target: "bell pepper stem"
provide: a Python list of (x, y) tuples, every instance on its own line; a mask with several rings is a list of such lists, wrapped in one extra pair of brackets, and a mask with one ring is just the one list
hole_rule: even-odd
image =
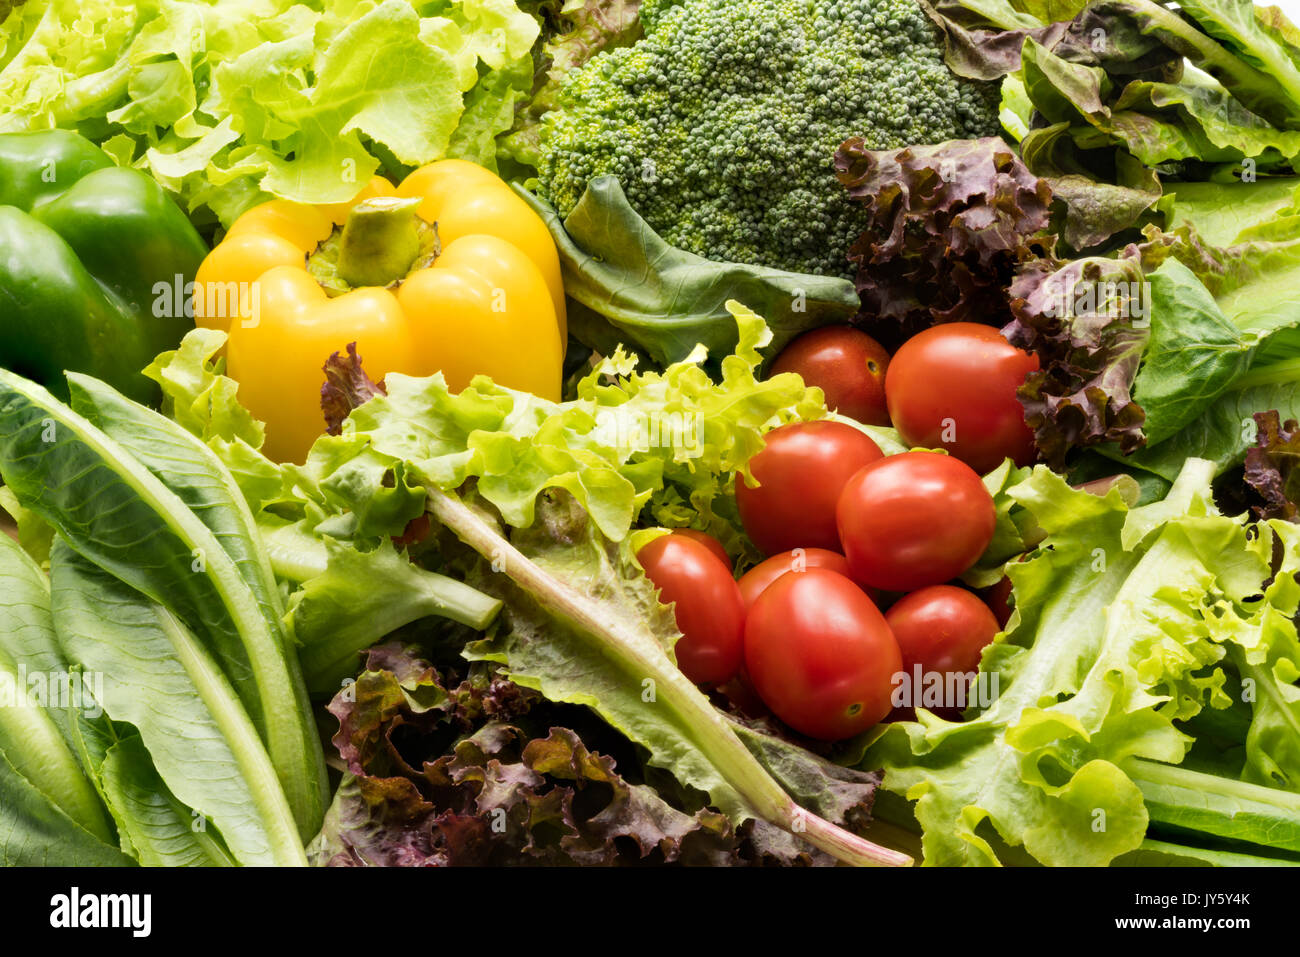
[(416, 211), (422, 200), (418, 198), (376, 197), (359, 202), (349, 214), (341, 233), (336, 274), (351, 287), (385, 286), (404, 277), (419, 254), (420, 242)]

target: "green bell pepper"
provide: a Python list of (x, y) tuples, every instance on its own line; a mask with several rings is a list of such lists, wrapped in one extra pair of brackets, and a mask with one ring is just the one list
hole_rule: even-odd
[(64, 369), (100, 377), (133, 399), (149, 403), (157, 398), (156, 386), (140, 372), (160, 352), (174, 348), (194, 321), (186, 313), (185, 285), (191, 282), (208, 249), (188, 219), (160, 185), (140, 171), (117, 167), (105, 153), (74, 132), (57, 130), (0, 135), (0, 365), (42, 383), (61, 398), (67, 397)]

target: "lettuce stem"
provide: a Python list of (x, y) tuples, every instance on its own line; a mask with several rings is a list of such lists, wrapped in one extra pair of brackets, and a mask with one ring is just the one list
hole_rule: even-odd
[(1193, 830), (1225, 839), (1257, 844), (1281, 850), (1300, 852), (1300, 794), (1143, 759), (1132, 759), (1125, 764), (1125, 771), (1142, 792), (1152, 822)]

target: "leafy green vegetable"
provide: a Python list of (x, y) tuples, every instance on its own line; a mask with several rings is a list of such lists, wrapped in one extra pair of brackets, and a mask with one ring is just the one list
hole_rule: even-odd
[(1133, 384), (1133, 398), (1146, 412), (1145, 431), (1148, 443), (1154, 445), (1195, 421), (1203, 409), (1245, 372), (1253, 356), (1254, 340), (1225, 317), (1216, 301), (1188, 268), (1176, 260), (1169, 260), (1144, 276), (1149, 286), (1150, 337), (1141, 369)]
[(1300, 853), (1300, 794), (1241, 782), (1148, 761), (1132, 761), (1125, 768), (1142, 792), (1144, 801), (1153, 822), (1222, 838)]
[[(122, 445), (34, 384), (0, 371), (0, 474), (21, 502), (50, 523), (80, 554), (170, 611), (200, 634), (221, 666), (266, 744), (304, 835), (316, 833), (324, 807), (323, 761), (293, 656), (288, 653), (271, 594), (253, 571), (245, 578), (255, 547), (238, 526), (240, 504), (227, 494), (232, 483), (206, 456), (206, 450), (166, 420), (80, 378), (75, 384), (89, 405), (95, 395), (133, 417), (115, 421), (114, 428), (131, 434), (129, 441), (158, 455), (159, 448), (177, 454), (168, 477), (184, 490), (184, 497), (171, 489)], [(221, 526), (220, 536), (203, 519)], [(203, 516), (186, 506), (192, 502)]]
[(0, 753), (0, 829), (4, 833), (0, 843), (0, 866), (92, 866), (115, 867), (129, 866), (134, 862), (116, 848), (93, 835), (69, 817), (47, 796), (16, 770), (4, 753)]
[(46, 803), (59, 813), (46, 812), (49, 817), (64, 818), (87, 836), (111, 845), (112, 833), (98, 796), (70, 744), (73, 738), (74, 709), (92, 706), (81, 699), (81, 681), (76, 682), (77, 696), (66, 682), (70, 675), (54, 633), (49, 585), (45, 575), (12, 539), (0, 532), (0, 757), (4, 758), (7, 773), (19, 775), (27, 784), (12, 779), (7, 787), (34, 791), (28, 801)]
[(176, 799), (166, 787), (140, 737), (130, 736), (115, 743), (107, 752), (100, 773), (101, 782), (122, 834), (142, 866), (160, 867), (201, 866), (232, 866), (237, 862), (216, 838), (206, 832), (206, 821)]
[(1113, 866), (1139, 867), (1187, 867), (1192, 866), (1233, 867), (1300, 866), (1296, 862), (1269, 856), (1226, 851), (1216, 848), (1196, 846), (1186, 843), (1173, 843), (1147, 838), (1137, 851), (1130, 852), (1113, 861)]
[(56, 627), (67, 654), (90, 670), (112, 675), (104, 690), (104, 709), (115, 720), (137, 728), (158, 772), (179, 801), (211, 821), (236, 859), (245, 864), (291, 864), (303, 862), (299, 827), (277, 779), (277, 770), (219, 665), (185, 624), (164, 606), (148, 600), (59, 541), (52, 555), (52, 584)]
[(1255, 509), (1259, 518), (1278, 518), (1295, 521), (1300, 518), (1296, 502), (1300, 495), (1296, 483), (1300, 476), (1295, 467), (1300, 456), (1299, 424), (1294, 418), (1282, 423), (1276, 410), (1258, 413), (1254, 416), (1258, 429), (1257, 444), (1246, 452), (1244, 479), (1263, 499), (1264, 505)]
[(1217, 248), (1204, 242), (1192, 226), (1170, 233), (1148, 232), (1148, 240), (1134, 249), (1150, 283), (1152, 342), (1134, 386), (1133, 399), (1153, 407), (1149, 446), (1123, 461), (1171, 480), (1188, 456), (1213, 459), (1219, 472), (1242, 462), (1256, 435), (1254, 414), (1275, 409), (1285, 418), (1300, 414), (1294, 403), (1294, 385), (1300, 363), (1300, 312), (1290, 291), (1292, 276), (1300, 265), (1300, 219), (1293, 204), (1276, 209), (1267, 201), (1252, 208), (1251, 216), (1263, 216), (1241, 230), (1232, 245)]
[(898, 339), (898, 325), (907, 334), (936, 323), (952, 321), (978, 321), (1001, 326), (1012, 319), (1006, 292), (1018, 266), (1043, 251), (1034, 245), (1047, 225), (1051, 191), (1046, 183), (1032, 175), (1006, 143), (994, 137), (883, 151), (871, 150), (860, 136), (846, 140), (835, 154), (837, 175), (851, 197), (866, 207), (868, 226), (850, 249), (849, 258), (857, 264), (856, 284), (870, 328)]
[(246, 207), (274, 195), (305, 202), (345, 202), (377, 170), (392, 173), (451, 154), (495, 164), (495, 139), (514, 123), (513, 97), (528, 92), (533, 78), (529, 52), (538, 34), (538, 23), (509, 0), (442, 0), (418, 4), (397, 0), (361, 4), (348, 0), (233, 0), (219, 4), (186, 0), (163, 3), (55, 0), (16, 8), (5, 22), (12, 40), (0, 58), (0, 129), (76, 128), (105, 145), (121, 164), (140, 166), (181, 196), (199, 219), (215, 216), (226, 226)]
[(1132, 390), (1150, 335), (1151, 322), (1144, 297), (1144, 277), (1140, 265), (1130, 258), (1089, 257), (1062, 263), (1047, 259), (1029, 263), (1017, 276), (1009, 291), (1015, 320), (1003, 330), (1010, 342), (1039, 356), (1040, 369), (1030, 373), (1018, 392), (1041, 456), (1059, 467), (1070, 448), (1114, 441), (1127, 454), (1144, 442), (1145, 411), (1132, 400)]
[[(365, 669), (347, 694), (340, 694), (330, 706), (341, 726), (334, 740), (349, 770), (327, 818), (326, 828), (310, 850), (314, 861), (330, 864), (609, 864), (647, 861), (721, 864), (737, 862), (740, 841), (723, 815), (702, 808), (678, 809), (642, 780), (632, 753), (578, 709), (558, 707), (477, 665), (457, 684), (452, 668), (437, 669), (394, 642), (371, 650)], [(620, 751), (619, 757), (590, 750), (582, 738), (610, 739)], [(395, 760), (386, 744), (396, 727), (404, 729), (403, 755)], [(582, 736), (566, 725), (577, 720)]]
[(308, 689), (314, 694), (333, 694), (342, 680), (356, 674), (359, 652), (374, 643), (374, 636), (386, 634), (419, 619), (436, 615), (454, 620), (480, 631), (486, 628), (499, 609), (501, 603), (455, 579), (424, 570), (399, 553), (386, 541), (370, 553), (326, 537), (322, 542), (311, 540), (329, 554), (323, 572), (306, 580), (293, 597), (288, 619), (290, 634), (299, 646)]
[(1269, 177), (1250, 182), (1218, 183), (1168, 183), (1168, 192), (1174, 198), (1169, 228), (1173, 231), (1190, 224), (1207, 244), (1223, 247), (1235, 243), (1244, 230), (1270, 219), (1292, 205), (1300, 180), (1293, 177)]
[(809, 275), (735, 263), (714, 262), (669, 245), (630, 206), (618, 179), (608, 175), (594, 177), (563, 221), (550, 205), (523, 189), (519, 193), (547, 223), (560, 256), (569, 308), (569, 332), (584, 344), (607, 356), (620, 346), (641, 349), (660, 367), (685, 359), (699, 343), (716, 356), (731, 354), (737, 345), (735, 325), (726, 308), (727, 300), (742, 300), (768, 319), (774, 352), (802, 332), (824, 324), (848, 321), (858, 309), (857, 297), (850, 282), (834, 277)]
[(1240, 215), (1239, 200), (1252, 204), (1275, 188), (1249, 189), (1269, 176), (1291, 174), (1300, 155), (1300, 86), (1294, 86), (1300, 35), (1279, 11), (1266, 19), (1249, 0), (1201, 0), (1175, 8), (1150, 0), (1101, 0), (1031, 8), (981, 0), (944, 0), (925, 7), (945, 35), (947, 64), (960, 75), (988, 80), (1010, 74), (1019, 104), (1009, 111), (1030, 171), (1049, 178), (1067, 209), (1062, 232), (1067, 245), (1081, 251), (1124, 229), (1152, 224), (1167, 228), (1194, 219), (1208, 219), (1214, 244), (1228, 244), (1236, 234), (1213, 228)]

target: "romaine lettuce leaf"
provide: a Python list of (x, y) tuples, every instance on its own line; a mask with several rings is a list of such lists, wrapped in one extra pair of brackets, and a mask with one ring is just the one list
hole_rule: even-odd
[[(104, 710), (116, 721), (135, 726), (159, 775), (184, 808), (191, 808), (216, 830), (237, 861), (251, 865), (290, 865), (304, 863), (299, 828), (277, 779), (277, 770), (217, 661), (178, 617), (82, 557), (60, 540), (53, 552), (52, 575), (56, 628), (69, 657), (91, 670), (111, 676), (104, 689)], [(105, 755), (105, 775), (121, 774), (116, 762), (135, 760), (122, 751), (110, 761), (116, 744)], [(137, 816), (132, 820), (154, 841), (162, 840), (153, 827), (173, 828), (160, 821), (151, 826)], [(139, 803), (119, 778), (116, 788), (124, 802)], [(155, 814), (171, 804), (150, 802)], [(186, 810), (187, 824), (198, 820)]]
[[(0, 370), (0, 474), (21, 503), (46, 519), (79, 554), (175, 614), (199, 635), (228, 678), (248, 716), (265, 741), (301, 829), (308, 837), (318, 829), (326, 800), (323, 758), (311, 721), (295, 657), (289, 653), (278, 614), (278, 598), (248, 520), (231, 491), (232, 481), (203, 445), (173, 423), (99, 385), (102, 409), (115, 398), (117, 419), (103, 413), (127, 444), (119, 443), (36, 384)], [(79, 394), (92, 406), (91, 380), (78, 380)], [(131, 454), (127, 446), (138, 447), (159, 474)]]
[[(93, 706), (93, 701), (73, 700), (70, 686), (63, 686), (62, 696), (67, 706), (59, 707), (59, 677), (68, 678), (68, 664), (58, 646), (51, 610), (50, 588), (46, 576), (12, 539), (0, 531), (0, 757), (14, 776), (6, 787), (33, 793), (15, 806), (49, 804), (48, 820), (67, 821), (88, 843), (92, 838), (111, 846), (114, 837), (98, 795), (75, 751), (77, 708)], [(5, 823), (0, 826), (0, 856), (11, 857), (21, 852), (22, 837), (8, 837), (11, 830), (20, 835), (25, 827), (9, 818), (6, 802), (0, 802)]]

